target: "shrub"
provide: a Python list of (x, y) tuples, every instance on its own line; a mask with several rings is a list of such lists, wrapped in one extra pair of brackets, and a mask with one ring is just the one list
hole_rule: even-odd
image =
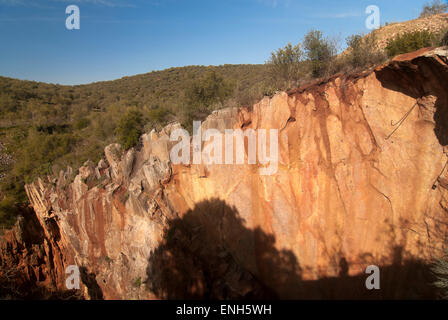
[[(255, 103), (262, 99), (265, 95), (269, 95), (276, 92), (275, 91), (282, 87), (278, 84), (275, 85), (276, 79), (277, 77), (273, 74), (271, 68), (270, 78), (272, 79), (270, 84), (264, 83), (260, 83), (249, 90), (244, 91), (239, 89), (235, 90), (235, 101), (237, 106), (251, 106)], [(267, 79), (270, 77), (266, 77)]]
[(193, 121), (203, 121), (210, 113), (210, 111), (205, 107), (199, 104), (193, 104), (189, 103), (184, 106), (182, 113), (182, 116), (181, 123), (183, 127), (191, 133), (192, 133), (192, 129)]
[(211, 109), (214, 104), (219, 103), (222, 105), (227, 98), (233, 93), (234, 89), (234, 84), (230, 82), (225, 80), (214, 71), (211, 71), (206, 73), (203, 77), (198, 80), (191, 83), (190, 84), (185, 91), (185, 96), (187, 103), (191, 106), (197, 106), (200, 108), (204, 107), (207, 109)]
[(262, 91), (263, 96), (266, 96), (271, 97), (279, 90), (275, 87), (271, 86), (267, 87), (264, 87)]
[(144, 121), (143, 116), (141, 112), (137, 110), (129, 110), (120, 118), (116, 131), (115, 129), (118, 141), (122, 146), (126, 150), (138, 144), (141, 133), (142, 135)]
[(385, 60), (385, 56), (383, 52), (377, 49), (376, 42), (376, 36), (372, 33), (366, 36), (358, 35), (353, 35), (347, 38), (346, 40), (349, 50), (345, 58), (348, 65), (352, 68), (361, 68), (371, 66), (380, 63)]
[(422, 48), (434, 46), (438, 45), (440, 41), (440, 35), (426, 31), (417, 31), (405, 33), (389, 41), (386, 48), (386, 52), (389, 57), (392, 57), (401, 54), (412, 52)]
[(278, 80), (280, 79), (283, 83), (278, 87), (290, 88), (294, 85), (298, 85), (299, 80), (306, 79), (310, 76), (316, 78), (328, 75), (334, 71), (333, 63), (336, 61), (337, 48), (335, 42), (331, 41), (327, 38), (323, 36), (322, 32), (317, 30), (312, 30), (305, 35), (303, 42), (293, 46), (289, 43), (283, 48), (278, 49), (276, 52), (271, 53), (271, 57), (266, 63), (270, 69), (272, 76)]
[(190, 83), (184, 91), (185, 99), (185, 103), (182, 112), (182, 118), (181, 120), (182, 124), (186, 129), (191, 131), (192, 127), (192, 121), (197, 120), (202, 120), (213, 110), (223, 106), (225, 101), (234, 93), (235, 86), (233, 82), (225, 80), (224, 78), (220, 76), (214, 71), (210, 71), (197, 80)]
[(14, 156), (16, 160), (12, 171), (12, 175), (6, 178), (6, 182), (7, 186), (2, 188), (2, 190), (11, 190), (19, 181), (28, 183), (38, 176), (52, 173), (51, 168), (55, 160), (64, 154), (69, 154), (79, 139), (71, 133), (50, 133), (41, 131), (37, 128), (31, 128), (24, 133), (22, 141), (18, 142), (17, 150)]
[(141, 287), (142, 283), (141, 277), (137, 278), (134, 282), (134, 287), (139, 288)]
[(440, 0), (434, 0), (434, 1), (430, 3), (426, 3), (423, 7), (420, 17), (421, 18), (433, 15), (442, 13), (447, 11), (448, 7), (448, 4), (447, 4)]
[(1, 181), (0, 186), (2, 197), (0, 205), (0, 224), (6, 225), (10, 225), (19, 211), (18, 205), (27, 201), (24, 185), (31, 182), (38, 176), (54, 173), (53, 168), (58, 158), (67, 165), (66, 158), (61, 158), (61, 155), (69, 155), (73, 150), (79, 138), (68, 132), (58, 133), (57, 130), (40, 130), (40, 128), (31, 128), (27, 130), (18, 130), (11, 139), (11, 144), (14, 140), (15, 151), (13, 155), (15, 160), (13, 165)]
[(300, 43), (293, 47), (290, 42), (283, 48), (281, 48), (276, 51), (271, 53), (271, 58), (267, 62), (270, 68), (271, 75), (279, 81), (284, 82), (285, 87), (290, 87), (297, 84), (300, 79), (304, 76), (303, 63), (303, 52)]
[(164, 108), (158, 108), (152, 109), (147, 112), (147, 117), (149, 121), (145, 128), (155, 128), (158, 130), (162, 128), (167, 122), (167, 119), (170, 114), (170, 112)]
[(75, 121), (74, 128), (78, 130), (81, 130), (88, 127), (90, 124), (90, 123), (89, 119), (82, 117)]
[(336, 47), (329, 39), (324, 37), (321, 31), (316, 30), (312, 30), (306, 34), (304, 39), (303, 44), (305, 51), (306, 57), (310, 65), (310, 69), (312, 77), (316, 78), (321, 77), (327, 74), (330, 69), (332, 63), (334, 59), (336, 52)]

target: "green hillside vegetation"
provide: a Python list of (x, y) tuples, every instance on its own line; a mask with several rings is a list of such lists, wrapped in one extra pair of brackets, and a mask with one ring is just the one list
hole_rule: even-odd
[(127, 149), (137, 144), (140, 134), (153, 128), (160, 129), (170, 121), (180, 121), (187, 126), (192, 117), (204, 118), (215, 109), (229, 106), (250, 105), (263, 96), (263, 92), (271, 86), (265, 65), (226, 65), (214, 67), (194, 66), (169, 69), (112, 81), (76, 86), (65, 86), (18, 80), (0, 77), (0, 141), (5, 147), (2, 152), (13, 156), (14, 160), (13, 164), (4, 164), (0, 162), (0, 173), (6, 174), (0, 181), (0, 225), (9, 226), (13, 222), (17, 210), (16, 205), (27, 201), (23, 186), (38, 177), (58, 172), (68, 166), (77, 168), (87, 160), (97, 161), (102, 157), (105, 146), (113, 142), (119, 142)]
[(385, 50), (389, 57), (393, 57), (399, 54), (407, 53), (415, 51), (421, 48), (437, 46), (444, 44), (444, 37), (445, 33), (433, 33), (426, 31), (416, 31), (402, 34), (393, 40), (389, 41), (387, 46)]
[(322, 32), (317, 30), (311, 30), (304, 36), (303, 41), (293, 45), (289, 43), (284, 47), (272, 53), (270, 58), (267, 62), (271, 75), (276, 87), (281, 89), (296, 87), (317, 78), (323, 78), (331, 76), (338, 73), (349, 72), (366, 69), (370, 67), (378, 64), (386, 60), (386, 54), (375, 47), (376, 40), (374, 34), (364, 35), (360, 34), (351, 36), (346, 39), (347, 49), (343, 54), (337, 54), (338, 43), (330, 38), (324, 36)]

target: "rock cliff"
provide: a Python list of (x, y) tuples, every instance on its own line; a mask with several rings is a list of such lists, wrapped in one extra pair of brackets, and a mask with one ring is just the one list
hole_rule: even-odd
[[(399, 56), (378, 68), (354, 75), (339, 75), (327, 80), (265, 98), (251, 108), (217, 110), (202, 123), (203, 128), (231, 129), (279, 129), (279, 163), (276, 175), (260, 175), (256, 165), (173, 165), (168, 154), (175, 143), (169, 141), (170, 133), (180, 125), (174, 124), (141, 136), (141, 146), (124, 152), (117, 144), (105, 148), (105, 158), (97, 164), (88, 162), (75, 173), (69, 168), (57, 177), (47, 177), (25, 187), (41, 231), (42, 262), (27, 263), (28, 274), (36, 274), (56, 288), (64, 289), (66, 266), (74, 264), (80, 266), (86, 298), (128, 299), (201, 298), (363, 298), (376, 297), (399, 298), (432, 297), (432, 291), (423, 284), (427, 280), (424, 265), (439, 254), (446, 237), (448, 217), (448, 130), (448, 48), (436, 48)], [(2, 265), (16, 257), (26, 256), (16, 232), (12, 231), (2, 243)], [(382, 293), (367, 291), (364, 286), (366, 266), (379, 265), (382, 275)]]

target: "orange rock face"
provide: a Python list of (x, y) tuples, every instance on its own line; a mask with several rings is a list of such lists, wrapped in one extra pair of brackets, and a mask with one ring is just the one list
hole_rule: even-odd
[[(69, 172), (26, 186), (27, 192), (39, 221), (52, 220), (59, 237), (57, 243), (64, 257), (60, 271), (70, 264), (77, 264), (89, 275), (88, 288), (94, 287), (101, 295), (85, 292), (89, 297), (154, 299), (161, 298), (363, 298), (376, 297), (399, 298), (432, 297), (428, 287), (415, 287), (414, 283), (425, 283), (424, 264), (439, 254), (446, 237), (448, 185), (447, 159), (448, 131), (448, 81), (447, 48), (437, 48), (399, 57), (376, 69), (354, 76), (336, 76), (329, 80), (292, 91), (265, 98), (250, 109), (226, 109), (215, 112), (202, 124), (202, 128), (231, 129), (279, 129), (279, 165), (275, 175), (260, 175), (257, 165), (172, 165), (169, 152), (175, 143), (170, 141), (170, 133), (179, 126), (175, 124), (143, 136), (141, 148), (123, 152), (118, 145), (107, 146), (104, 159), (97, 165), (86, 163), (71, 183)], [(379, 265), (382, 275), (382, 293), (368, 291), (364, 286), (366, 266)], [(50, 238), (52, 231), (43, 223)]]
[(36, 217), (34, 212), (30, 207), (23, 210), (23, 215), (11, 230), (7, 230), (0, 240), (0, 264), (1, 268), (0, 279), (0, 292), (2, 299), (18, 298), (27, 299), (32, 299), (67, 298), (76, 296), (76, 292), (70, 292), (61, 284), (65, 284), (65, 273), (63, 267), (66, 260), (58, 245), (59, 241), (58, 226), (51, 220), (41, 221), (46, 224), (43, 227), (40, 222)]

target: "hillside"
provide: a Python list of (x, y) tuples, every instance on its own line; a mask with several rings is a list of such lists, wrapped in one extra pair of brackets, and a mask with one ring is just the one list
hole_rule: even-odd
[[(175, 68), (109, 81), (76, 86), (64, 86), (0, 77), (0, 144), (5, 147), (0, 148), (0, 198), (2, 193), (12, 196), (0, 206), (0, 223), (14, 216), (11, 212), (11, 203), (26, 200), (23, 188), (24, 182), (30, 182), (38, 176), (56, 172), (68, 165), (77, 167), (89, 159), (95, 161), (99, 159), (105, 146), (109, 143), (116, 141), (115, 130), (122, 115), (129, 109), (136, 109), (141, 112), (146, 122), (145, 130), (159, 129), (170, 121), (177, 120), (182, 121), (186, 111), (184, 91), (196, 81), (212, 71), (232, 85), (233, 90), (232, 97), (216, 107), (248, 105), (260, 99), (268, 86), (266, 65), (225, 65), (216, 67), (194, 66)], [(11, 157), (19, 161), (13, 162)]]
[(448, 13), (439, 14), (398, 23), (394, 22), (388, 23), (384, 26), (372, 32), (376, 37), (378, 48), (383, 49), (387, 46), (388, 42), (393, 39), (402, 34), (407, 33), (418, 31), (427, 31), (433, 33), (439, 33), (448, 30)]
[[(216, 67), (192, 66), (157, 71), (111, 81), (99, 82), (85, 85), (71, 86), (56, 85), (30, 81), (25, 81), (7, 78), (0, 76), (0, 112), (1, 118), (0, 127), (3, 128), (36, 122), (40, 113), (47, 118), (43, 122), (52, 124), (56, 122), (70, 121), (77, 112), (106, 111), (110, 107), (115, 105), (124, 106), (133, 106), (152, 109), (163, 108), (173, 111), (182, 104), (184, 89), (193, 81), (203, 76), (206, 72), (213, 71), (227, 80), (235, 82), (238, 91), (248, 95), (260, 89), (266, 77), (266, 65), (225, 65)], [(61, 107), (66, 114), (60, 116), (65, 119), (56, 119)], [(37, 109), (43, 110), (34, 110), (32, 115), (29, 109)]]

